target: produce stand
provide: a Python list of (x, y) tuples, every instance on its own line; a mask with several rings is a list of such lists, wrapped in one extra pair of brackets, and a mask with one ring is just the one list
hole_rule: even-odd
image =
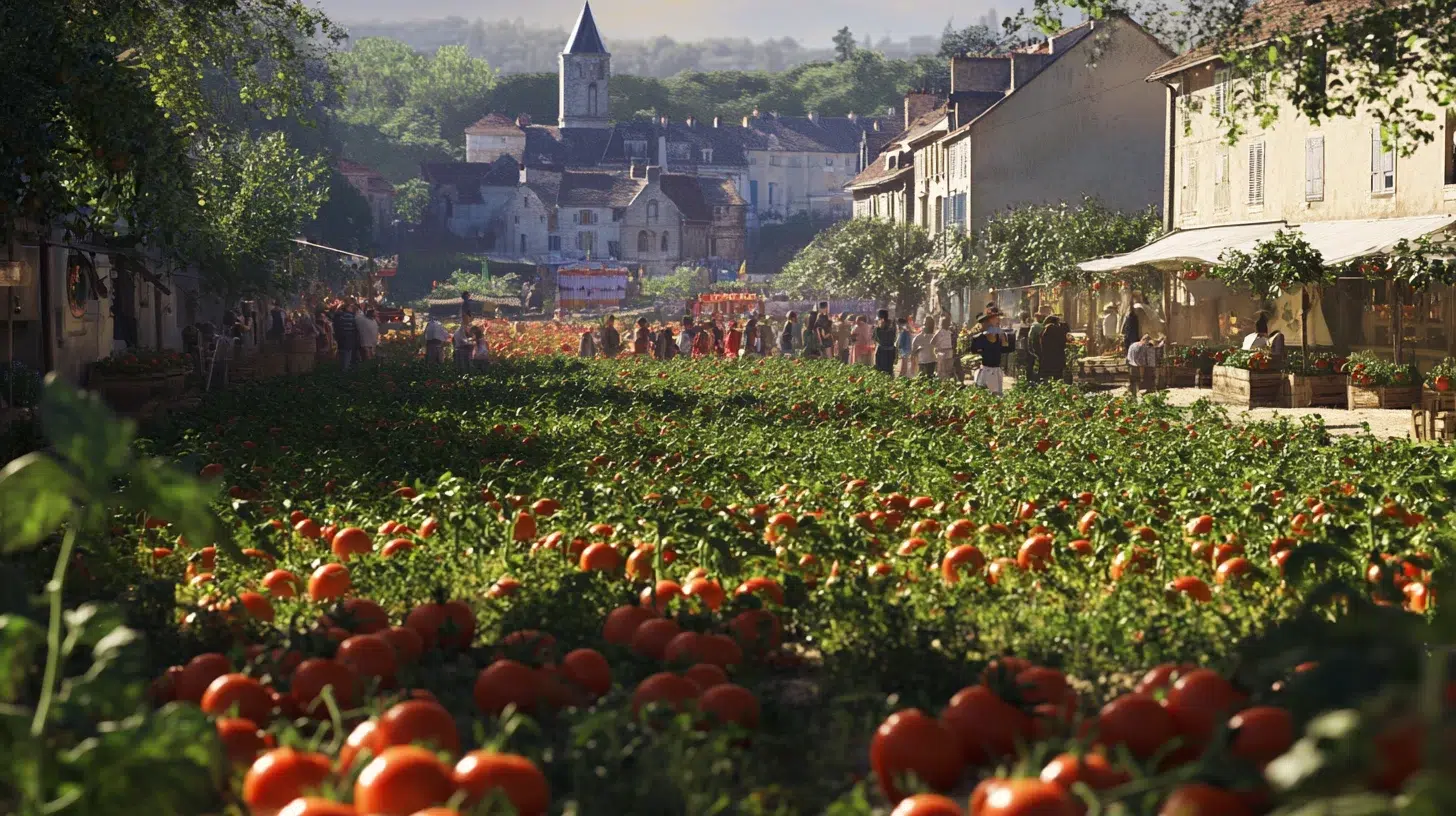
[(1281, 394), (1285, 383), (1285, 377), (1282, 371), (1265, 369), (1246, 369), (1227, 366), (1215, 366), (1212, 370), (1213, 399), (1218, 402), (1249, 408), (1264, 407), (1279, 407)]
[(1127, 382), (1128, 366), (1125, 357), (1120, 354), (1091, 357), (1086, 357), (1077, 361), (1076, 366), (1075, 379), (1077, 383), (1098, 386), (1118, 386)]
[(721, 317), (729, 319), (743, 316), (763, 314), (765, 298), (760, 294), (749, 292), (716, 292), (699, 295), (690, 307), (695, 318), (706, 317)]

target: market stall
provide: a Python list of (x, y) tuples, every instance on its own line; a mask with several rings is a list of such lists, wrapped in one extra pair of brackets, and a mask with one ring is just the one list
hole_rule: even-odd
[(719, 292), (699, 295), (692, 305), (692, 312), (696, 318), (704, 318), (721, 317), (727, 319), (754, 314), (762, 314), (764, 310), (763, 306), (765, 299), (762, 295), (750, 292)]
[(580, 264), (562, 267), (557, 273), (557, 308), (569, 311), (605, 311), (619, 308), (626, 299), (629, 272), (626, 268), (601, 264)]

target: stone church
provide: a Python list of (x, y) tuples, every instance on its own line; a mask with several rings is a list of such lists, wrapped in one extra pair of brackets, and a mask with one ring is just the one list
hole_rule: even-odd
[(611, 58), (588, 3), (582, 10), (559, 59), (559, 116), (556, 125), (534, 123), (526, 116), (493, 111), (466, 130), (466, 162), (424, 164), (421, 170), (431, 186), (435, 224), (460, 237), (478, 239), (494, 251), (542, 263), (562, 263), (588, 258), (633, 263), (650, 274), (664, 274), (683, 264), (696, 264), (733, 271), (746, 256), (750, 235), (761, 226), (806, 212), (828, 218), (849, 217), (853, 202), (843, 186), (863, 168), (862, 145), (870, 134), (895, 130), (887, 117), (791, 117), (755, 111), (738, 122), (646, 120), (614, 121), (611, 114)]

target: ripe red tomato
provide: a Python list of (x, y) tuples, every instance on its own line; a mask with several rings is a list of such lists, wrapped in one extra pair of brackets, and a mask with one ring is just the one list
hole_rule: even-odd
[(454, 768), (454, 781), (458, 788), (466, 792), (466, 804), (474, 804), (497, 792), (505, 797), (520, 816), (543, 816), (550, 807), (550, 788), (545, 776), (530, 759), (516, 755), (478, 749), (463, 756)]
[(412, 816), (419, 811), (446, 802), (455, 792), (455, 784), (451, 770), (428, 750), (414, 746), (391, 746), (364, 767), (355, 784), (353, 802), (356, 811), (374, 816)]
[(245, 776), (243, 786), (243, 800), (254, 813), (276, 813), (294, 800), (322, 787), (333, 773), (329, 757), (319, 753), (297, 751), (291, 748), (280, 748), (265, 753), (254, 762)]
[(956, 784), (964, 764), (959, 740), (944, 725), (916, 709), (906, 709), (893, 714), (879, 726), (872, 740), (870, 751), (871, 764), (883, 793), (893, 802), (897, 802), (905, 796), (900, 786), (906, 774), (912, 774), (924, 784), (934, 789), (947, 790)]

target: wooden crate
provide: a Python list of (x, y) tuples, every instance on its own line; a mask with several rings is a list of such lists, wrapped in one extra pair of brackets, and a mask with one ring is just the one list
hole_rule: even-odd
[(1162, 370), (1167, 388), (1192, 388), (1198, 386), (1198, 368), (1186, 366), (1164, 366)]
[(1212, 371), (1213, 399), (1218, 402), (1249, 408), (1260, 407), (1279, 407), (1284, 381), (1283, 372), (1266, 370), (1249, 370), (1216, 365)]
[(1128, 367), (1125, 359), (1119, 355), (1083, 358), (1077, 362), (1076, 375), (1076, 382), (1097, 385), (1124, 385), (1128, 380)]
[(1421, 389), (1419, 385), (1403, 386), (1379, 386), (1365, 387), (1348, 384), (1347, 408), (1352, 409), (1408, 409), (1421, 403)]
[(1308, 376), (1290, 373), (1285, 379), (1285, 396), (1283, 403), (1292, 408), (1315, 407), (1346, 407), (1348, 400), (1347, 379), (1344, 375), (1336, 374)]

